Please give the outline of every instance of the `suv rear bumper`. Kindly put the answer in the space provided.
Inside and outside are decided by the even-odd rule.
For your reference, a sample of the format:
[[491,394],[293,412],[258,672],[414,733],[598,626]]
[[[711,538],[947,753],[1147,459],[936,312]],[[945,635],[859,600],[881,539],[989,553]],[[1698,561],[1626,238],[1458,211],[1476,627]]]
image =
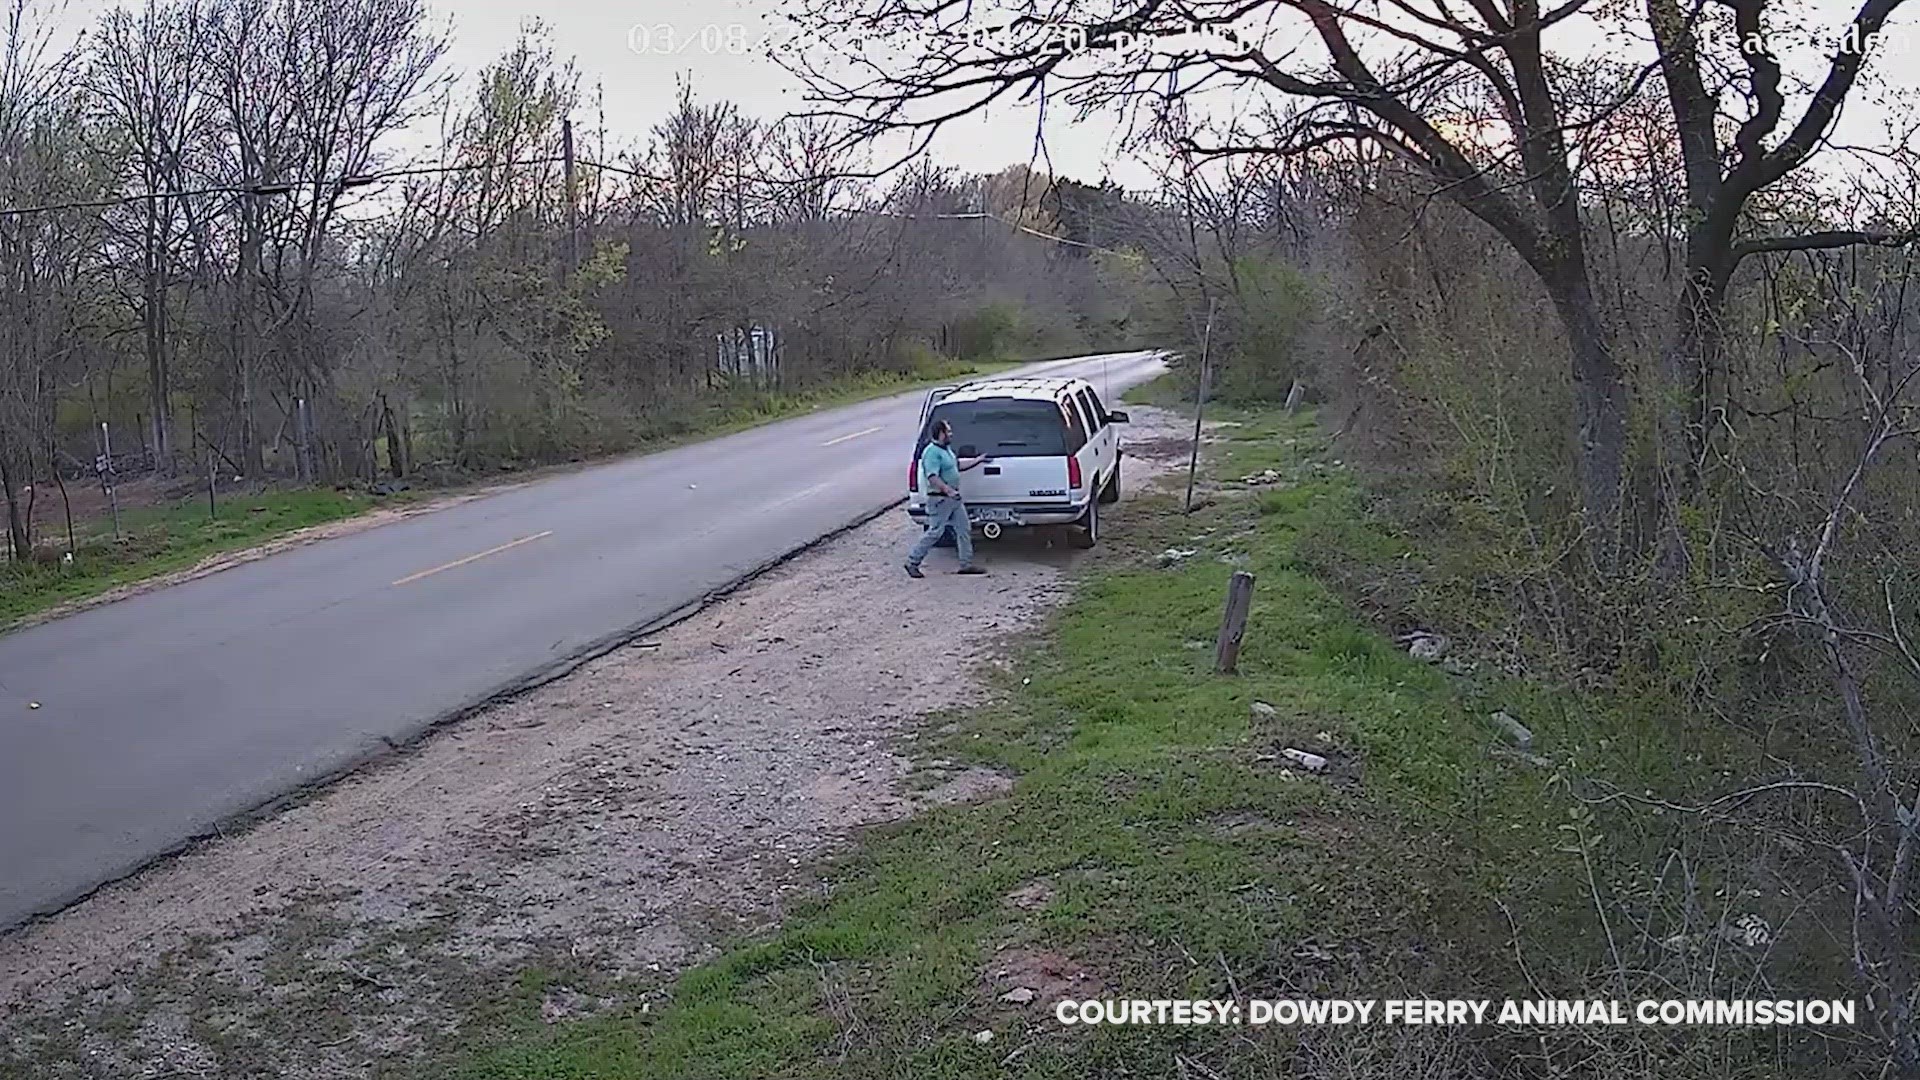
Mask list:
[[[1039,526],[1064,525],[1078,523],[1086,516],[1088,502],[1064,505],[1058,503],[1040,504],[1011,504],[995,503],[969,504],[975,508],[1007,512],[1018,518],[1017,526]],[[923,503],[913,503],[908,506],[907,512],[915,521],[924,524],[927,512]]]

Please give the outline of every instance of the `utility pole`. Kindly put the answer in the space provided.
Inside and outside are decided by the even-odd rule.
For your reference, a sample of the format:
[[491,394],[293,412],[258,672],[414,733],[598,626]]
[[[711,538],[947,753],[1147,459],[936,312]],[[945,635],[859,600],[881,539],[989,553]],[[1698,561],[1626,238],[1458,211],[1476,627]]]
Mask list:
[[575,157],[573,127],[570,119],[563,119],[562,131],[564,180],[566,207],[566,221],[568,232],[568,275],[577,271],[580,265]]
[[1202,422],[1207,385],[1210,372],[1210,350],[1211,332],[1214,321],[1216,300],[1210,296],[1208,314],[1203,335],[1203,347],[1196,389],[1196,414],[1192,446],[1190,454],[1189,477],[1186,494],[1184,511],[1190,514],[1192,510],[1197,460],[1202,431]]

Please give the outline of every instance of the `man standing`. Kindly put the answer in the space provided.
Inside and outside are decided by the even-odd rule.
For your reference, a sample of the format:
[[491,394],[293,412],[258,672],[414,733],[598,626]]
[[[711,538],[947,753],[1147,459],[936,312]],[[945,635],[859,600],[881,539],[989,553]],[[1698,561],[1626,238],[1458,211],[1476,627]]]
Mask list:
[[905,565],[908,575],[917,579],[925,577],[920,568],[925,557],[949,526],[954,532],[960,564],[958,573],[966,575],[984,574],[985,570],[972,564],[973,550],[968,516],[959,489],[959,473],[980,464],[986,457],[973,458],[962,464],[950,449],[953,431],[949,421],[935,420],[931,434],[931,440],[921,455],[918,468],[927,493],[926,531],[909,552]]

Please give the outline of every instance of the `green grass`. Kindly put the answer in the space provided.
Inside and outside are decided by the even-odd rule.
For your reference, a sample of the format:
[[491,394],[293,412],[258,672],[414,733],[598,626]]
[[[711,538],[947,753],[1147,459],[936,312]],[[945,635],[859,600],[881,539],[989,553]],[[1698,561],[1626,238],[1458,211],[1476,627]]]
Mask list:
[[72,566],[23,562],[0,565],[0,628],[59,604],[82,599],[144,579],[191,566],[208,556],[252,546],[289,532],[362,513],[380,501],[368,495],[328,489],[290,489],[247,495],[221,495],[218,516],[210,517],[204,498],[172,507],[126,511],[122,516],[121,537],[115,538],[110,520],[89,522],[81,536]]
[[[210,519],[203,494],[172,506],[126,511],[117,540],[110,520],[98,519],[78,524],[73,564],[24,562],[0,564],[0,631],[48,609],[191,566],[208,557],[254,546],[297,530],[355,516],[396,497],[381,498],[350,491],[288,488],[252,495],[220,495],[220,514]],[[838,381],[803,393],[756,392],[721,395],[675,414],[671,426],[658,428],[625,452],[650,452],[735,432],[807,412],[844,405],[1013,367],[1011,362],[953,363],[930,367],[907,375],[875,374]],[[64,552],[64,533],[56,540]],[[41,543],[57,542],[50,534]]]
[[[1596,933],[1562,826],[1569,818],[1548,772],[1488,758],[1487,693],[1526,717],[1550,751],[1589,737],[1579,711],[1551,692],[1510,686],[1479,690],[1407,656],[1316,577],[1299,556],[1307,541],[1344,543],[1356,558],[1390,565],[1405,547],[1366,518],[1360,489],[1328,461],[1314,421],[1239,414],[1208,466],[1217,478],[1276,467],[1290,486],[1258,496],[1222,495],[1189,519],[1167,495],[1130,498],[1116,517],[1100,567],[1004,684],[1005,704],[959,716],[948,734],[923,737],[920,752],[1019,775],[1011,795],[979,806],[945,808],[869,835],[858,853],[831,869],[832,890],[770,937],[744,942],[680,980],[666,1009],[543,1029],[529,1017],[492,1034],[447,1071],[466,1080],[675,1077],[1053,1077],[1181,1075],[1182,1055],[1226,1076],[1268,1075],[1314,1051],[1285,1032],[1211,1029],[1061,1029],[1045,1008],[1001,1005],[996,969],[1023,950],[1057,952],[1095,979],[1072,994],[1138,997],[1320,996],[1526,996],[1493,896],[1552,930],[1534,961],[1554,973],[1591,965]],[[1258,586],[1237,677],[1210,672],[1224,583],[1236,565],[1256,573]],[[1292,746],[1332,758],[1327,778],[1288,772],[1275,756]],[[1037,911],[1008,905],[1008,893],[1039,881],[1052,895]],[[1152,555],[1177,544],[1200,552],[1174,568],[1158,568]]]

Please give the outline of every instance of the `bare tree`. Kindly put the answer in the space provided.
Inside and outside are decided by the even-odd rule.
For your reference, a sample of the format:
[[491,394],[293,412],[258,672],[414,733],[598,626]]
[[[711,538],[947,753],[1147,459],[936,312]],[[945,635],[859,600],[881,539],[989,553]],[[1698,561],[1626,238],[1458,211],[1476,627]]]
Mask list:
[[[971,6],[891,0],[809,0],[807,17],[823,25],[860,25],[897,43],[891,55],[871,50],[857,66],[814,54],[793,59],[826,113],[850,117],[866,137],[907,131],[916,146],[946,122],[1012,97],[1048,94],[1085,114],[1173,101],[1212,89],[1273,94],[1310,103],[1283,129],[1249,142],[1195,145],[1207,154],[1296,154],[1342,143],[1369,143],[1412,165],[1429,182],[1427,197],[1449,199],[1496,232],[1529,267],[1565,329],[1575,390],[1574,446],[1580,470],[1580,503],[1601,563],[1611,562],[1621,530],[1628,453],[1628,388],[1594,289],[1575,149],[1581,134],[1632,97],[1648,71],[1627,74],[1609,102],[1570,102],[1555,86],[1565,64],[1550,51],[1549,37],[1584,15],[1585,0],[1545,8],[1535,0],[1472,0],[1466,5],[1390,0],[1376,11],[1319,0],[1112,3],[1101,0],[1054,0],[1023,5],[994,34],[970,34]],[[1796,241],[1739,235],[1748,200],[1806,164],[1858,82],[1864,58],[1859,49],[1836,56],[1785,141],[1765,147],[1788,109],[1778,66],[1760,53],[1746,53],[1744,114],[1724,115],[1708,107],[1698,29],[1703,11],[1730,9],[1740,30],[1762,30],[1780,5],[1764,0],[1721,0],[1683,12],[1665,0],[1652,0],[1641,25],[1659,45],[1659,66],[1677,105],[1666,138],[1684,143],[1695,201],[1707,214],[1688,253],[1687,326],[1704,325],[1739,254],[1777,244],[1858,242],[1867,236],[1835,234]],[[1197,24],[1235,28],[1240,41],[1104,62],[1083,56],[1084,47],[1182,33]],[[1867,0],[1835,39],[1869,42],[1902,0]],[[1738,129],[1736,161],[1724,175],[1713,125],[1730,123]],[[1700,334],[1679,334],[1676,353],[1698,351]],[[1248,30],[1278,29],[1258,41]]]
[[[37,455],[50,447],[57,396],[71,348],[68,337],[76,294],[71,289],[80,221],[69,214],[49,213],[0,216],[0,386],[0,495],[6,503],[7,549],[13,559],[28,559],[32,553],[32,493],[23,491],[47,460]],[[11,206],[53,205],[86,192],[81,188],[85,159],[70,139],[77,126],[71,100],[64,93],[74,58],[55,50],[49,21],[31,0],[10,0],[0,23],[0,200]]]
[[[190,187],[189,156],[203,137],[207,103],[201,89],[206,20],[196,0],[149,0],[138,13],[122,8],[107,13],[94,40],[87,82],[90,99],[96,103],[95,130],[110,142],[101,156],[126,162],[126,180],[141,192],[175,191]],[[146,360],[151,451],[157,463],[169,468],[172,454],[172,367],[176,346],[170,329],[172,280],[184,202],[170,198],[146,198],[121,213],[138,255],[137,307]]]

